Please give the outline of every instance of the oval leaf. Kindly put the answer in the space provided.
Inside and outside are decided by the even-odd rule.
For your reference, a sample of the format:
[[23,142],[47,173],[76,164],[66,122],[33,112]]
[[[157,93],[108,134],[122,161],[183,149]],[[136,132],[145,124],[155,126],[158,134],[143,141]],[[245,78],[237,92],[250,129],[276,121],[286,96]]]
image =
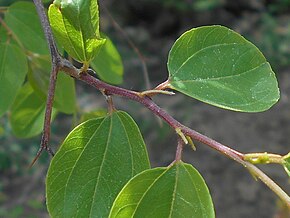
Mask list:
[[35,53],[44,54],[49,54],[48,46],[47,45],[43,32],[34,4],[29,2],[16,2],[8,8],[8,10],[5,14],[5,21],[13,33],[14,33],[25,48]]
[[[39,94],[41,98],[46,99],[49,86],[50,75],[51,67],[51,62],[49,56],[40,56],[32,58],[29,64],[30,65],[30,69],[28,73],[28,79],[31,85],[35,91]],[[75,84],[74,79],[63,73],[59,71],[57,80],[54,101],[54,107],[61,112],[65,113],[70,114],[74,113],[76,108],[76,101]]]
[[193,29],[186,32],[175,42],[169,54],[168,66],[169,74],[169,83],[167,87],[174,89],[199,100],[219,107],[236,111],[251,112],[257,112],[267,110],[279,100],[279,91],[275,75],[262,53],[251,43],[237,33],[225,27],[219,26],[206,26]]
[[[31,87],[29,83],[28,83],[23,86],[18,94],[14,103],[11,108],[11,113],[9,119],[12,129],[13,133],[18,137],[23,138],[28,138],[40,134],[43,128],[45,111],[45,105],[46,107],[45,101],[38,96]],[[52,119],[53,120],[56,114],[56,110],[53,110]]]
[[0,97],[1,101],[0,108],[0,117],[7,111],[13,102],[24,81],[28,69],[27,64],[27,60],[25,54],[17,46],[8,44],[0,43]]
[[92,61],[91,63],[91,67],[95,70],[98,75],[103,81],[113,84],[119,84],[123,82],[123,66],[122,61],[120,55],[118,51],[111,40],[107,37],[106,36],[106,41],[105,43],[100,50],[100,51]]
[[93,59],[103,44],[104,44],[105,40],[100,37],[99,28],[99,16],[98,5],[96,0],[75,0],[71,1],[63,0],[55,1],[54,0],[54,4],[50,5],[48,15],[49,13],[49,19],[54,33],[57,39],[67,52],[72,57],[78,61],[87,64]]
[[202,177],[191,165],[179,162],[167,168],[157,168],[148,170],[141,173],[136,176],[129,181],[119,194],[114,203],[110,213],[110,218],[125,217],[156,217],[161,218],[176,217],[203,217],[210,218],[214,217],[214,208],[209,191]]
[[65,218],[76,217],[107,217],[109,213],[111,205],[119,192],[129,179],[138,173],[150,167],[146,150],[142,137],[138,128],[135,123],[129,115],[123,112],[114,112],[112,115],[104,118],[93,119],[83,123],[77,127],[70,133],[53,159],[49,168],[47,179],[47,204],[49,212],[52,217],[61,217]]

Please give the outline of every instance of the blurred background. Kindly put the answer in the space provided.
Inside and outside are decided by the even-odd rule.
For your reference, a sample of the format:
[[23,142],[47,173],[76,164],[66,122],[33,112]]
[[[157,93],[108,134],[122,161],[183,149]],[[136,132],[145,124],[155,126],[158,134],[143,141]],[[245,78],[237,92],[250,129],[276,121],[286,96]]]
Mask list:
[[[151,88],[166,80],[168,75],[166,66],[168,53],[175,40],[186,30],[203,25],[221,24],[228,27],[240,33],[255,44],[265,55],[276,73],[279,83],[281,95],[280,101],[267,112],[250,114],[227,111],[199,102],[180,94],[171,97],[167,96],[154,97],[155,101],[177,119],[186,125],[216,140],[244,153],[264,151],[281,154],[286,154],[290,149],[290,15],[290,0],[156,0],[100,0],[101,30],[109,36],[117,47],[122,57],[124,66],[124,83],[120,86],[139,91],[146,90],[141,61],[129,45],[124,33],[131,39],[142,54],[148,68]],[[217,218],[281,218],[290,216],[276,196],[262,182],[256,182],[244,168],[213,150],[204,145],[196,143],[197,151],[192,151],[190,147],[186,148],[183,155],[184,160],[191,163],[200,171],[207,183],[214,201]],[[48,217],[45,204],[45,176],[51,158],[44,153],[32,169],[28,168],[39,146],[40,136],[24,140],[18,139],[12,135],[7,116],[0,118],[0,217],[28,217]],[[176,145],[176,137],[173,131],[164,123],[160,126],[158,120],[146,109],[134,102],[114,97],[116,109],[127,110],[139,125],[149,151],[152,166],[165,166],[171,163],[174,158]],[[106,108],[105,98],[93,89],[77,81],[77,91],[79,107],[86,111],[97,110]],[[67,115],[59,114],[52,126],[52,136],[51,143],[55,151],[72,128],[73,118]],[[290,194],[289,180],[281,166],[261,166],[261,168]],[[6,6],[17,1],[8,0],[0,0],[0,6]],[[110,16],[120,25],[122,31],[117,30]]]

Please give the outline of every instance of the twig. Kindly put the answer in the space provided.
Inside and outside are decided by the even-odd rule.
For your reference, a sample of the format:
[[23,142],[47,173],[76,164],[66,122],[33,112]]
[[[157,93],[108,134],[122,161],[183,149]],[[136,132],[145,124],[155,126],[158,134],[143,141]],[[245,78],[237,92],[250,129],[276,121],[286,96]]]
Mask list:
[[228,157],[243,165],[245,167],[250,170],[250,173],[258,178],[265,184],[285,202],[290,209],[290,197],[273,181],[262,171],[252,164],[244,160],[244,154],[239,152],[224,145],[200,133],[185,126],[176,120],[163,109],[153,102],[151,98],[147,97],[141,97],[134,91],[129,90],[110,85],[103,82],[99,80],[88,74],[82,74],[79,79],[92,86],[98,89],[106,90],[107,93],[113,95],[118,95],[138,102],[142,104],[156,115],[161,118],[165,121],[174,129],[180,129],[184,135],[190,136],[194,140],[201,142],[218,151]]
[[58,71],[54,66],[50,76],[50,81],[47,99],[46,105],[46,109],[45,114],[43,131],[41,141],[40,147],[35,157],[32,162],[31,161],[30,167],[33,166],[33,165],[40,156],[43,150],[47,150],[50,155],[53,156],[55,155],[49,146],[50,133],[51,123],[51,118],[53,102],[55,91],[56,84]]
[[[113,86],[101,81],[87,73],[79,74],[79,69],[75,68],[70,62],[65,59],[61,58],[57,51],[48,20],[43,7],[41,0],[34,0],[35,5],[37,6],[37,10],[41,19],[41,23],[44,29],[45,34],[50,48],[52,59],[53,68],[52,72],[53,76],[57,74],[58,70],[62,70],[67,74],[88,84],[96,88],[105,92],[109,95],[118,95],[138,102],[142,104],[156,115],[168,123],[174,130],[179,129],[184,135],[189,136],[193,139],[205,144],[216,150],[246,167],[250,172],[264,183],[284,201],[290,209],[290,197],[273,181],[263,172],[251,163],[244,161],[244,154],[234,150],[212,139],[185,126],[176,120],[163,109],[153,102],[151,98],[147,96],[142,97],[137,92],[114,86]],[[46,113],[43,135],[47,137],[44,141],[46,146],[42,147],[47,149],[47,145],[49,137],[50,123],[50,119],[51,113]],[[53,95],[52,98],[48,98],[47,106],[49,109],[52,105]],[[57,77],[51,76],[51,78],[55,81]],[[55,91],[50,86],[49,97],[50,95],[50,91]],[[48,112],[52,110],[47,109]]]
[[43,150],[47,150],[49,154],[54,155],[54,154],[49,145],[50,132],[51,124],[50,126],[51,120],[52,109],[54,97],[56,85],[57,75],[60,68],[59,66],[61,62],[61,58],[58,52],[49,22],[43,5],[41,1],[39,0],[33,0],[36,7],[37,12],[40,18],[41,24],[43,28],[44,32],[49,48],[51,56],[52,66],[52,71],[51,69],[49,88],[47,98],[45,115],[44,124],[41,142],[40,147],[37,153],[30,166],[30,167],[34,164],[41,154]]
[[181,161],[182,153],[184,145],[184,143],[183,139],[179,136],[178,137],[177,146],[175,160],[174,162],[178,162]]
[[37,12],[39,16],[42,27],[44,31],[45,36],[49,47],[51,56],[52,62],[53,65],[58,66],[60,62],[61,58],[58,52],[54,38],[52,32],[48,19],[48,18],[41,0],[33,0],[36,7]]

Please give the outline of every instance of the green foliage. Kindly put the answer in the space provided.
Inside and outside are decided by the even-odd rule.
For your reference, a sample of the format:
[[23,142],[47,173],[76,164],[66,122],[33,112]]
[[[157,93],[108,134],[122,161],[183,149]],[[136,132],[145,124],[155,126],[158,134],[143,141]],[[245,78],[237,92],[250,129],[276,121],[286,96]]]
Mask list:
[[[187,217],[215,217],[214,208],[209,191],[203,178],[191,165],[176,161],[167,167],[150,169],[147,151],[141,134],[134,120],[126,112],[114,111],[108,114],[102,110],[96,110],[92,112],[80,114],[82,123],[71,131],[53,158],[48,171],[46,183],[47,206],[51,217]],[[260,112],[268,109],[279,100],[278,84],[270,65],[260,51],[254,45],[232,30],[221,26],[204,26],[187,31],[175,42],[169,54],[168,63],[169,77],[163,88],[170,88],[207,103],[227,109],[246,112]],[[42,131],[51,67],[49,53],[35,7],[31,2],[18,2],[11,5],[5,14],[4,21],[8,28],[0,28],[0,51],[0,116],[10,109],[9,122],[16,136],[26,138],[37,135]],[[60,45],[65,49],[69,56],[84,64],[83,73],[91,65],[101,79],[111,84],[120,84],[123,79],[123,67],[121,58],[113,42],[99,31],[99,14],[97,0],[56,0],[50,6],[48,12],[53,31]],[[59,71],[54,101],[53,120],[58,112],[77,115],[75,84],[73,79]],[[201,10],[218,6],[222,1],[195,1],[194,6]],[[285,168],[290,176],[290,158],[288,154],[283,159]],[[262,156],[258,163],[268,163],[269,159]],[[180,136],[187,137],[175,126],[175,130]],[[183,6],[179,2],[168,1],[168,3]]]
[[48,48],[39,20],[38,16],[36,12],[35,7],[32,2],[17,2],[10,6],[8,10],[5,14],[5,18],[4,20],[13,33],[17,36],[18,41],[28,50],[34,53],[45,55],[49,54]]
[[0,108],[0,117],[7,111],[13,102],[16,96],[18,91],[21,87],[24,81],[27,70],[27,61],[25,55],[18,47],[4,43],[0,43],[0,97],[1,101]]
[[[28,82],[27,84],[23,86],[18,94],[14,103],[11,109],[11,113],[9,119],[12,129],[14,133],[17,137],[26,138],[32,137],[37,135],[41,133],[44,121],[45,108],[46,104],[44,99],[42,99],[36,94]],[[53,112],[53,118],[56,114],[56,111]]]
[[130,116],[124,112],[114,112],[113,114],[103,118],[93,119],[83,123],[74,129],[68,136],[51,162],[47,177],[47,203],[49,212],[52,217],[105,217],[109,214],[110,208],[116,196],[129,179],[138,173],[150,167],[144,142],[137,126]]
[[175,43],[170,51],[168,63],[169,77],[169,87],[197,99],[216,106],[237,111],[250,112],[257,112],[267,110],[279,100],[279,91],[277,81],[274,73],[262,54],[255,46],[233,31],[225,27],[219,26],[204,26],[206,27],[195,28],[184,33]]
[[119,194],[114,203],[109,218],[138,217],[156,217],[160,218],[175,217],[204,217],[211,218],[215,217],[212,201],[207,187],[203,179],[197,171],[191,165],[180,162],[178,162],[166,168],[164,167],[147,170],[137,175],[129,181]]
[[107,39],[105,43],[100,50],[100,51],[96,56],[91,63],[91,67],[95,70],[100,78],[106,82],[108,82],[114,84],[119,84],[123,82],[123,66],[121,58],[117,50],[112,42],[108,37],[103,37]]
[[[30,63],[30,69],[28,75],[28,79],[30,83],[33,88],[42,99],[46,99],[49,84],[51,64],[48,56],[38,56],[36,57],[32,57]],[[70,77],[61,72],[58,74],[58,78],[56,86],[55,97],[54,107],[60,111],[64,113],[71,114],[75,112],[76,105],[76,101],[75,84],[74,80]]]
[[97,1],[93,0],[84,0],[66,1],[58,0],[51,4],[49,8],[49,16],[51,25],[55,35],[57,39],[67,52],[71,56],[78,61],[79,61],[88,65],[89,63],[95,56],[105,41],[105,39],[102,39],[99,32],[99,15]]

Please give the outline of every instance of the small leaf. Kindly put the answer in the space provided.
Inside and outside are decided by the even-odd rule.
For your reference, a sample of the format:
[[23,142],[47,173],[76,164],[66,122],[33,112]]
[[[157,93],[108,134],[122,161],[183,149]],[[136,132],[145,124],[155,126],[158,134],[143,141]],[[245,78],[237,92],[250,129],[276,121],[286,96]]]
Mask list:
[[92,60],[100,49],[103,44],[104,44],[105,40],[100,37],[99,28],[99,16],[98,5],[96,0],[77,0],[71,1],[63,0],[54,1],[54,4],[50,5],[48,14],[53,31],[57,39],[67,52],[72,57],[78,61],[87,64]]
[[5,21],[9,27],[23,45],[24,47],[32,52],[40,54],[49,54],[48,46],[47,45],[43,32],[34,4],[29,2],[16,2],[10,6],[5,14]]
[[12,104],[14,100],[24,81],[28,69],[27,64],[27,60],[25,54],[17,46],[8,44],[0,43],[0,99],[1,103],[0,104],[0,117],[7,111]]
[[123,66],[122,61],[120,55],[114,45],[112,41],[107,37],[104,38],[106,38],[106,42],[105,43],[100,50],[100,51],[96,56],[91,63],[92,68],[93,68],[101,79],[106,82],[113,84],[119,84],[123,82]]
[[156,217],[160,218],[189,217],[202,217],[211,218],[215,217],[213,204],[207,187],[202,177],[191,165],[179,162],[167,168],[156,168],[144,171],[130,180],[118,195],[112,207],[109,218],[126,217]]
[[262,53],[251,43],[235,32],[225,27],[219,26],[204,26],[187,31],[175,42],[169,54],[168,66],[169,74],[169,80],[168,87],[179,91],[189,96],[199,100],[219,107],[236,111],[251,112],[257,112],[267,110],[279,100],[279,91],[275,75]]
[[48,173],[47,180],[47,204],[49,212],[52,217],[61,217],[65,218],[76,217],[107,217],[109,213],[111,205],[119,192],[129,179],[138,173],[150,167],[145,145],[139,130],[137,126],[130,116],[123,112],[114,112],[113,114],[104,118],[93,119],[83,123],[74,129],[68,136],[51,162]]
[[[30,69],[28,75],[28,79],[31,85],[35,91],[39,94],[41,98],[46,99],[49,86],[50,73],[51,69],[51,64],[49,56],[39,56],[37,57],[33,57],[29,63]],[[76,101],[75,84],[74,79],[63,73],[59,71],[57,80],[56,87],[54,102],[54,107],[60,111],[67,114],[71,114],[75,112],[76,105]]]
[[284,156],[283,158],[284,162],[283,164],[286,172],[287,172],[287,173],[290,178],[290,152],[289,154]]
[[[15,101],[11,108],[11,113],[9,119],[14,134],[18,137],[23,138],[27,138],[35,136],[41,133],[43,126],[44,121],[45,109],[46,105],[44,100],[38,97],[28,82],[21,89],[17,96]],[[53,110],[52,119],[53,120],[56,114],[56,110]]]

